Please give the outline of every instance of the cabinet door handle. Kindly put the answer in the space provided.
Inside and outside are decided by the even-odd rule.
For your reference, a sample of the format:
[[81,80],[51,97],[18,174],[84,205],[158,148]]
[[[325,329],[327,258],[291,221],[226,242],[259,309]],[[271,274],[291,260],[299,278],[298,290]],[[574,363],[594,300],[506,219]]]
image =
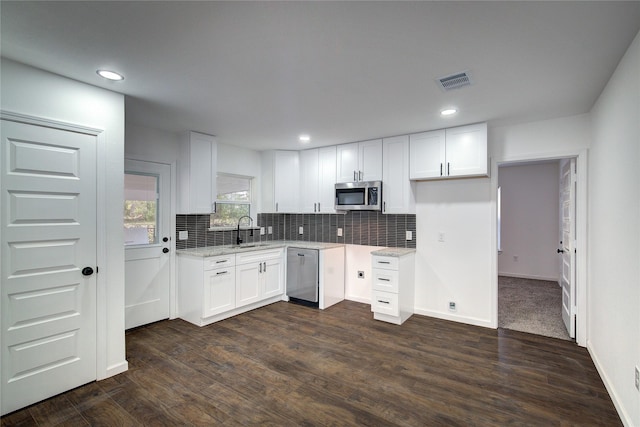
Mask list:
[[362,181],[363,177],[362,179],[362,171],[359,171],[358,176],[359,179],[357,180]]
[[259,273],[262,273],[262,263],[260,263],[259,266]]
[[447,162],[447,176],[450,176],[450,162]]
[[321,211],[320,206],[320,202],[318,202],[318,212],[320,212]]
[[278,212],[278,204],[276,201],[275,208],[276,212]]
[[318,204],[314,203],[314,213],[316,213],[317,212],[316,207],[316,205]]
[[224,271],[222,272],[217,272],[216,275],[221,275],[230,273],[228,271]]
[[217,202],[213,202],[211,206],[212,209],[212,213],[216,213],[217,207]]
[[353,178],[354,182],[357,181],[356,175],[356,171],[354,169],[354,180]]
[[266,272],[267,268],[267,266],[266,262],[262,263],[264,264],[263,271],[264,272]]
[[388,301],[378,300],[379,303],[387,304],[391,303]]
[[383,202],[383,212],[386,212],[386,202],[387,201]]
[[378,280],[383,281],[390,282],[390,279],[382,278],[378,278]]

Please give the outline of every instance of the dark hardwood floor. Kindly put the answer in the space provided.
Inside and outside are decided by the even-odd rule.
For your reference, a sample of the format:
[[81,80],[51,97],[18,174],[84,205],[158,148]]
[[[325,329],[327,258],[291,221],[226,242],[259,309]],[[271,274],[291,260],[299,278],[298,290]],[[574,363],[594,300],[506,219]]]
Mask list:
[[374,321],[368,305],[345,301],[324,311],[281,302],[200,329],[181,320],[159,322],[126,332],[128,372],[80,387],[2,418],[2,425],[119,425],[253,425],[296,426],[327,425],[416,426],[593,425],[614,426],[622,424],[586,350],[571,342],[511,331],[486,329],[415,315],[401,326]]

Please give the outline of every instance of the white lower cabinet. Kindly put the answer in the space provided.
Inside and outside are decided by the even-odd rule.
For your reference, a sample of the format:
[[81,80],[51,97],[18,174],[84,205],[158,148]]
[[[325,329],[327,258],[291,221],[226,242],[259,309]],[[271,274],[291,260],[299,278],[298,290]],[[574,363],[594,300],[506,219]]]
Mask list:
[[372,255],[372,296],[371,309],[374,314],[374,319],[400,325],[414,313],[414,262],[415,256],[412,251],[398,256]]
[[279,248],[274,250],[255,251],[211,257],[203,257],[182,255],[178,257],[178,316],[191,323],[202,326],[281,300],[284,293],[283,249]]

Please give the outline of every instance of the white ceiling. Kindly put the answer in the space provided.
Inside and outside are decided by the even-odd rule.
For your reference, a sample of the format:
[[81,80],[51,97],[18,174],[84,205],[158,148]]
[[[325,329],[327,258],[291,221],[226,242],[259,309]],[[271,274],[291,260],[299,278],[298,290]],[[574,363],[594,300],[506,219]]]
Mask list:
[[[59,74],[126,94],[126,122],[176,132],[190,129],[216,135],[219,142],[258,149],[281,148],[299,149],[298,134],[305,132],[312,136],[311,146],[328,145],[486,121],[493,125],[529,121],[583,113],[589,111],[640,27],[640,2],[277,2],[95,2],[55,2],[1,1],[1,55]],[[471,71],[475,85],[446,93],[437,88],[435,78],[465,70]],[[94,73],[99,68],[110,68],[126,75],[122,83],[105,82]],[[439,117],[440,108],[457,105],[460,113],[447,119]]]

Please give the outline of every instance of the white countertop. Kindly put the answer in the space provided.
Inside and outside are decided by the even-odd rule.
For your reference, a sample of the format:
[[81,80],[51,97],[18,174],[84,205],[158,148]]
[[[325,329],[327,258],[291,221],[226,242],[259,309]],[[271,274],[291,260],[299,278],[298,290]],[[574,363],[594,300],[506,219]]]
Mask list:
[[371,252],[371,255],[384,256],[397,257],[401,257],[416,252],[416,248],[397,248],[391,247],[389,248],[385,248],[377,250]]
[[344,244],[339,243],[306,242],[304,241],[271,241],[265,242],[248,243],[239,245],[230,245],[214,246],[185,249],[180,249],[175,252],[179,255],[183,255],[197,257],[207,257],[225,255],[253,251],[273,249],[277,248],[292,247],[308,249],[315,249],[320,250],[338,247],[344,247]]

